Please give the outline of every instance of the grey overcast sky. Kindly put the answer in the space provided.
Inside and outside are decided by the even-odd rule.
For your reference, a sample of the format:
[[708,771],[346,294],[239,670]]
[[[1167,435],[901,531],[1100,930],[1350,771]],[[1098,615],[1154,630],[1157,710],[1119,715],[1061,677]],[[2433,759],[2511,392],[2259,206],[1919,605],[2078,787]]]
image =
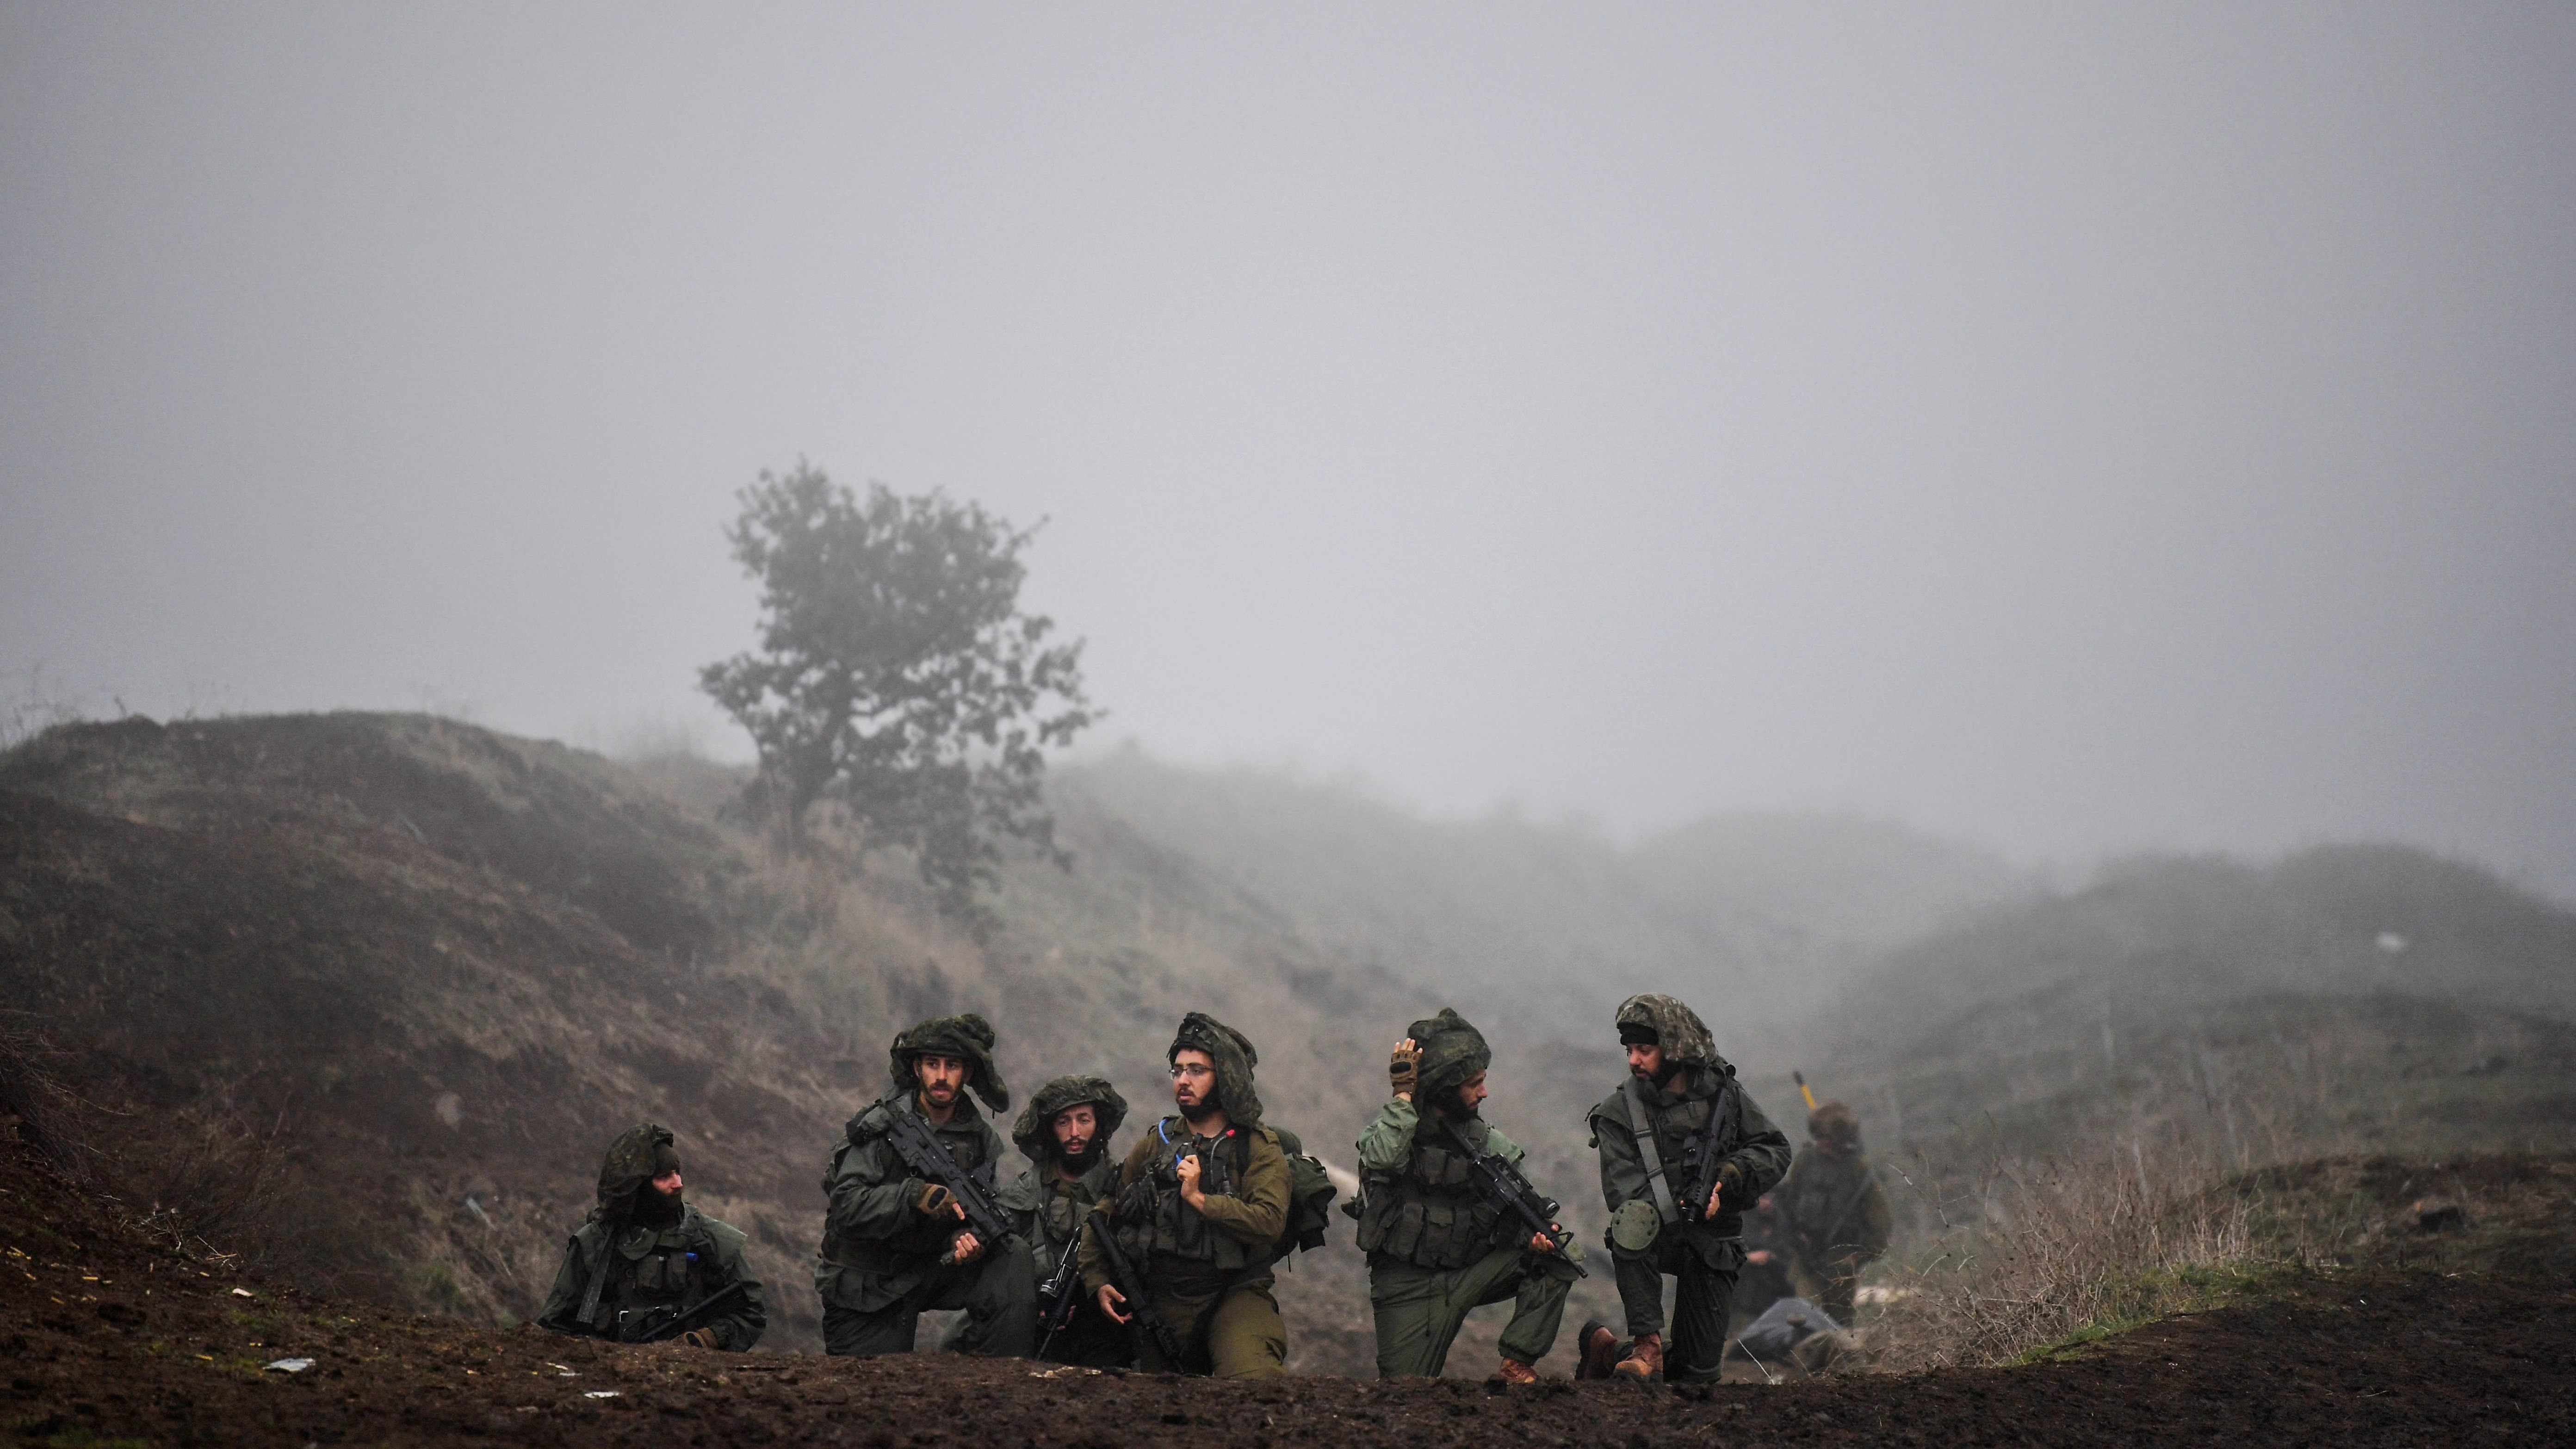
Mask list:
[[805,456],[846,482],[948,490],[1044,528],[1027,597],[1083,637],[1104,729],[1170,757],[1355,772],[1432,811],[1575,811],[1627,832],[1737,806],[1855,808],[2058,861],[2135,848],[2269,849],[2352,836],[2424,842],[2576,895],[2576,5],[1008,6],[0,5],[0,664],[15,689],[156,713],[436,704],[508,729],[599,742],[658,720],[747,753],[693,690],[695,667],[747,644],[754,610],[719,536],[736,486]]

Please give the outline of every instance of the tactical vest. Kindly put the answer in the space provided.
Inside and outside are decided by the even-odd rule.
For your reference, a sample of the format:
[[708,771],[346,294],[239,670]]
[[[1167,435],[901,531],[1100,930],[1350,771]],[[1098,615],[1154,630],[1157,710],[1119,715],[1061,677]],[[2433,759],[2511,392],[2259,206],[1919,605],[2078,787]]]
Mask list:
[[1272,1244],[1248,1245],[1211,1223],[1182,1198],[1177,1163],[1182,1157],[1196,1155],[1202,1164],[1201,1189],[1208,1196],[1234,1195],[1251,1160],[1250,1128],[1230,1127],[1224,1136],[1213,1141],[1170,1130],[1179,1119],[1168,1118],[1147,1131],[1153,1147],[1149,1168],[1124,1189],[1115,1203],[1115,1231],[1122,1251],[1140,1265],[1157,1255],[1204,1264],[1228,1272],[1269,1264],[1276,1255]]
[[1802,1250],[1811,1255],[1826,1255],[1856,1247],[1859,1211],[1872,1180],[1864,1159],[1857,1155],[1826,1167],[1822,1162],[1798,1175],[1793,1196],[1774,1198]]
[[[1677,1102],[1666,1102],[1661,1091],[1650,1087],[1643,1093],[1654,1124],[1655,1143],[1675,1194],[1682,1192],[1682,1176],[1691,1146],[1706,1126],[1721,1097],[1737,1105],[1737,1121],[1724,1128],[1721,1133],[1741,1139],[1740,1092],[1688,1096]],[[1725,1237],[1740,1234],[1742,1210],[1751,1204],[1722,1195],[1719,1214],[1706,1225]],[[1628,1121],[1624,1109],[1608,1130],[1625,1130]],[[1707,1082],[1706,1068],[1693,1068],[1700,1076],[1694,1088]]]
[[[961,1225],[952,1218],[930,1218],[911,1211],[907,1204],[901,1228],[881,1239],[846,1236],[827,1216],[819,1255],[842,1267],[883,1274],[904,1271],[947,1256],[953,1235]],[[993,1188],[994,1164],[986,1160],[984,1134],[980,1131],[959,1132],[939,1127],[935,1134],[959,1164],[990,1192]],[[845,1140],[834,1150],[821,1183],[827,1200],[849,1154],[881,1141],[887,1128],[880,1124],[871,1132],[864,1126],[879,1112],[911,1110],[909,1102],[901,1097],[880,1103],[854,1123],[861,1140]],[[889,1146],[884,1150],[902,1176],[894,1180],[920,1180],[920,1176]],[[965,1116],[950,1119],[972,1127],[978,1119]]]
[[[708,1282],[717,1269],[717,1251],[710,1236],[686,1218],[682,1223],[661,1229],[630,1227],[602,1237],[602,1253],[609,1276],[588,1326],[596,1335],[624,1342],[650,1309],[667,1307],[686,1312],[709,1295]],[[650,1243],[640,1255],[630,1256],[627,1250],[637,1246],[639,1237],[649,1237]]]
[[[1502,1210],[1490,1203],[1477,1180],[1472,1159],[1460,1151],[1436,1120],[1426,1114],[1418,1126],[1406,1167],[1392,1174],[1370,1173],[1364,1184],[1363,1206],[1358,1221],[1357,1244],[1364,1253],[1382,1254],[1423,1268],[1443,1271],[1464,1267],[1501,1245]],[[1480,1151],[1484,1149],[1489,1126],[1477,1120],[1464,1128]]]

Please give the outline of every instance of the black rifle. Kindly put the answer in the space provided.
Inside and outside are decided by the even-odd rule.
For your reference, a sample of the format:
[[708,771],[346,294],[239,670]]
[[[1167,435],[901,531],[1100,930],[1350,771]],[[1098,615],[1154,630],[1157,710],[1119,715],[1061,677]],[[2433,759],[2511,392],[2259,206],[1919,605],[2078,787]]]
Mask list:
[[650,1343],[675,1338],[694,1328],[717,1311],[745,1294],[746,1285],[736,1282],[707,1297],[690,1309],[682,1311],[667,1306],[638,1310],[621,1310],[617,1316],[619,1342]]
[[1112,1224],[1107,1214],[1095,1207],[1089,1220],[1113,1285],[1126,1300],[1134,1324],[1151,1335],[1155,1344],[1162,1352],[1171,1371],[1181,1372],[1183,1355],[1179,1338],[1154,1310],[1141,1275],[1137,1273],[1116,1240]]
[[1054,1336],[1068,1327],[1080,1305],[1082,1294],[1079,1274],[1078,1253],[1081,1240],[1081,1226],[1078,1222],[1059,1263],[1040,1289],[1040,1323],[1042,1330],[1035,1357],[1043,1359]]
[[1729,1105],[1736,1089],[1731,1074],[1721,1078],[1717,1092],[1711,1100],[1709,1120],[1704,1128],[1691,1139],[1680,1168],[1685,1197],[1676,1206],[1684,1221],[1697,1221],[1705,1217],[1709,1199],[1718,1186],[1718,1167],[1735,1145],[1729,1132]]
[[944,1186],[965,1210],[965,1224],[986,1251],[998,1251],[1010,1234],[1010,1226],[982,1181],[961,1166],[925,1119],[911,1111],[890,1111],[888,1138],[903,1161],[918,1177]]
[[1567,1250],[1573,1235],[1554,1221],[1560,1205],[1540,1195],[1531,1184],[1497,1154],[1480,1153],[1455,1122],[1444,1119],[1441,1124],[1471,1161],[1489,1202],[1506,1213],[1515,1214],[1537,1235],[1545,1237],[1580,1278],[1589,1276]]

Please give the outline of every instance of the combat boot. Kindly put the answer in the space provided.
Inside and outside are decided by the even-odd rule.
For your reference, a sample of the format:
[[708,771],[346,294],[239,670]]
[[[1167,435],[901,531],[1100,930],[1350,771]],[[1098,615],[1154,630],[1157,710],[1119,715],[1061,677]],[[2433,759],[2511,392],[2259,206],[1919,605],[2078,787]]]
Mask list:
[[1588,1321],[1583,1326],[1578,1338],[1578,1357],[1575,1375],[1577,1379],[1605,1380],[1613,1377],[1613,1370],[1620,1357],[1619,1341],[1615,1332],[1600,1321]]
[[1641,1383],[1661,1381],[1664,1367],[1663,1350],[1660,1334],[1637,1334],[1627,1357],[1619,1362],[1613,1370],[1615,1376]]
[[1523,1385],[1539,1382],[1539,1376],[1533,1366],[1506,1356],[1500,1360],[1499,1366],[1486,1382],[1490,1386]]

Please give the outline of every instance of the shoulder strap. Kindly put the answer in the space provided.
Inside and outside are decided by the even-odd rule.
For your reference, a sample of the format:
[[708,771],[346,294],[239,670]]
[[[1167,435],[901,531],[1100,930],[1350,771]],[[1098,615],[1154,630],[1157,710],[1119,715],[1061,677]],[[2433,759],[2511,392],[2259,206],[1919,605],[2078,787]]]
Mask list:
[[1632,1074],[1624,1084],[1631,1133],[1650,1183],[1659,1215],[1665,1223],[1678,1222],[1679,1216],[1656,1139],[1653,1115],[1645,1100],[1639,1079]]
[[612,1264],[615,1233],[604,1221],[600,1225],[600,1248],[586,1291],[578,1320],[587,1328],[595,1324],[595,1317]]

